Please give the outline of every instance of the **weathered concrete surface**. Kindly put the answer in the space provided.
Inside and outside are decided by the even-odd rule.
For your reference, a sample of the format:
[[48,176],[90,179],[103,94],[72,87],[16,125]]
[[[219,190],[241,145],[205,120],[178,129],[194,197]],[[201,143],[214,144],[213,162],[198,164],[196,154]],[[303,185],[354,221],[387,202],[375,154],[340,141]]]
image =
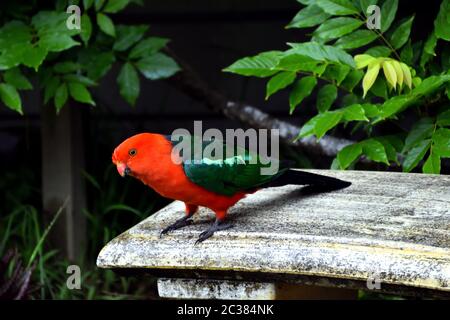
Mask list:
[[169,279],[158,279],[158,292],[160,297],[167,298],[202,299],[216,299],[239,300],[273,300],[276,296],[276,285],[272,283],[258,283],[242,281],[234,281],[195,279]]
[[234,228],[219,232],[202,244],[194,246],[195,241],[201,231],[205,230],[214,217],[208,209],[203,209],[196,215],[194,224],[165,236],[160,239],[159,234],[164,227],[183,215],[184,205],[179,202],[174,202],[108,243],[98,255],[97,265],[102,268],[125,268],[152,269],[161,271],[182,270],[222,272],[228,273],[239,272],[274,275],[279,279],[293,275],[316,279],[317,284],[345,286],[352,287],[358,281],[363,283],[373,278],[390,288],[401,287],[430,289],[445,295],[450,294],[450,176],[378,172],[310,170],[308,171],[337,177],[352,182],[352,186],[346,189],[322,194],[304,194],[302,187],[290,186],[261,190],[238,203],[230,212],[230,218],[235,224]]

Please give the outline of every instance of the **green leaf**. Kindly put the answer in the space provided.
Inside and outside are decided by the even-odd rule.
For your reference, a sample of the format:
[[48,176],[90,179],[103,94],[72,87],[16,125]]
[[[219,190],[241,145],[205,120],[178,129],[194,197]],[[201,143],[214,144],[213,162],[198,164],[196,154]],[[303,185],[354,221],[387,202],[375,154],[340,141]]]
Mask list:
[[384,4],[382,5],[380,14],[381,16],[381,29],[382,33],[386,32],[388,30],[395,18],[398,7],[398,0],[386,0]]
[[450,82],[448,82],[446,86],[446,89],[447,97],[450,101]]
[[426,139],[430,138],[434,130],[434,124],[431,118],[425,117],[427,118],[422,118],[417,122],[413,126],[409,132],[405,140],[405,144],[402,153],[404,153],[410,150],[420,142]]
[[446,158],[450,157],[450,129],[445,128],[441,128],[436,130],[432,137],[435,152],[441,156],[442,157],[446,157]]
[[0,98],[3,103],[9,108],[17,112],[22,115],[23,113],[22,109],[22,105],[20,96],[15,87],[9,84],[4,83],[0,83]]
[[388,160],[391,161],[395,162],[399,164],[398,161],[397,152],[394,146],[392,145],[391,140],[392,139],[388,139],[392,136],[386,136],[384,137],[376,137],[375,140],[376,140],[383,144],[384,147],[387,155]]
[[385,99],[386,100],[388,99],[386,82],[380,77],[379,76],[372,86],[370,90],[374,95]]
[[135,47],[133,47],[128,56],[131,59],[139,58],[156,53],[157,52],[166,46],[169,41],[170,40],[166,38],[154,37],[150,37],[137,43]]
[[370,30],[357,30],[357,31],[343,37],[337,40],[335,44],[338,48],[345,49],[353,49],[361,47],[366,45],[372,42],[378,38],[377,34]]
[[343,87],[350,91],[352,91],[355,86],[359,83],[364,74],[361,70],[352,70],[342,82],[341,85]]
[[435,56],[435,49],[437,42],[437,38],[434,32],[433,31],[425,43],[424,47],[424,51],[429,54]]
[[364,113],[367,117],[372,118],[376,117],[378,116],[380,111],[379,110],[377,106],[377,105],[367,103],[361,105],[364,110]]
[[402,133],[399,134],[380,137],[378,137],[388,141],[395,149],[397,152],[401,152],[403,150],[404,144],[404,138]]
[[14,67],[18,65],[22,62],[22,55],[28,51],[32,46],[31,44],[32,36],[30,27],[22,22],[14,20],[5,24],[4,26],[0,28],[0,70],[8,69]]
[[290,106],[290,114],[292,114],[299,103],[300,104],[303,100],[303,99],[309,96],[310,95],[317,84],[317,80],[315,77],[311,76],[306,76],[297,81],[292,90],[290,94],[289,100]]
[[5,82],[13,86],[17,89],[24,90],[28,90],[33,89],[32,85],[27,78],[23,75],[18,67],[12,69],[10,69],[6,71],[3,75]]
[[322,23],[330,17],[330,15],[326,13],[319,7],[315,5],[310,5],[300,10],[290,23],[285,28],[303,28],[312,27]]
[[180,70],[180,69],[176,62],[171,58],[159,52],[140,60],[135,64],[144,77],[148,79],[154,80],[167,78],[173,75]]
[[266,77],[271,76],[278,72],[278,70],[272,70],[278,64],[280,57],[282,53],[279,51],[271,51],[267,52],[264,52],[252,57],[246,57],[235,62],[231,65],[222,71],[230,72],[246,76]]
[[318,65],[322,63],[322,62],[315,60],[310,57],[298,54],[289,54],[279,60],[278,64],[273,68],[277,70],[290,71],[296,72],[301,71],[312,72],[316,72],[318,68]]
[[450,73],[449,75],[445,75],[431,76],[423,80],[417,87],[412,90],[410,94],[413,95],[425,96],[437,90],[450,80]]
[[87,10],[91,7],[94,2],[94,0],[83,0],[83,5],[85,10]]
[[344,147],[342,150],[341,149],[337,155],[338,162],[341,169],[345,169],[351,165],[362,153],[362,148],[361,144],[357,143]]
[[360,98],[360,97],[352,93],[348,93],[343,96],[341,103],[342,106],[350,105],[359,103],[361,99]]
[[265,99],[267,100],[271,95],[280,90],[286,87],[292,83],[295,79],[296,77],[296,73],[287,71],[285,72],[281,72],[271,78],[267,84],[266,92],[266,96]]
[[148,25],[136,25],[132,26],[120,25],[116,28],[117,33],[116,40],[112,48],[117,51],[124,51],[126,50],[143,38],[144,34],[148,29]]
[[328,84],[324,86],[318,91],[317,98],[317,108],[320,112],[324,112],[329,110],[332,104],[335,100],[337,97],[337,87],[331,84]]
[[[297,139],[308,136],[314,134],[314,129],[316,125],[318,118],[318,116],[315,116],[309,120],[303,125],[301,130],[297,138],[295,139]],[[320,113],[319,115],[321,115]]]
[[298,54],[308,56],[316,60],[323,61],[334,62],[340,64],[345,64],[349,66],[354,68],[355,64],[353,58],[347,53],[343,50],[335,47],[321,44],[313,42],[307,42],[305,43],[289,43],[287,44],[293,48],[285,52],[287,54],[295,53]]
[[320,38],[325,41],[341,37],[353,31],[361,26],[364,22],[360,20],[352,18],[346,17],[341,17],[328,20],[323,23],[314,31],[313,35]]
[[87,89],[83,84],[74,82],[71,82],[68,84],[69,88],[70,96],[75,100],[82,103],[90,104],[94,106],[95,106],[95,102],[92,99],[91,95]]
[[409,172],[417,166],[419,162],[423,159],[431,144],[431,140],[429,139],[427,140],[423,140],[412,149],[409,151],[405,158],[403,162],[403,171],[405,172]]
[[437,118],[436,124],[439,126],[450,126],[450,110],[446,110],[438,115]]
[[31,47],[23,54],[22,59],[22,61],[25,66],[32,68],[33,68],[36,72],[41,64],[42,64],[48,53],[49,52],[45,49],[40,47]]
[[341,168],[337,158],[334,158],[331,164],[330,169],[333,170],[340,170],[343,168]]
[[363,98],[364,98],[376,80],[379,73],[380,65],[380,61],[376,60],[370,63],[367,69],[367,71],[364,77],[363,82],[363,89],[364,93],[363,94]]
[[68,91],[67,84],[65,83],[61,83],[57,89],[55,93],[54,101],[56,110],[58,114],[67,101],[68,97]]
[[401,61],[402,61],[408,65],[412,65],[413,63],[413,58],[414,54],[411,43],[411,42],[410,38],[407,43],[403,48],[400,54]]
[[101,30],[108,35],[115,37],[116,33],[115,31],[115,27],[111,19],[106,15],[102,13],[97,13],[97,23],[100,29]]
[[439,38],[443,39],[447,41],[450,41],[450,20],[449,16],[450,8],[450,1],[448,0],[443,0],[441,3],[440,10],[436,19],[434,22],[435,30],[436,37]]
[[434,31],[433,31],[427,39],[424,46],[420,60],[420,65],[423,69],[425,66],[432,57],[436,56],[435,52],[435,48],[437,44],[437,38]]
[[391,52],[391,49],[385,46],[374,46],[376,47],[372,47],[365,52],[365,54],[371,55],[373,57],[389,57]]
[[376,5],[378,1],[376,0],[360,0],[359,3],[360,3],[360,7],[363,13],[367,16],[367,8],[372,5]]
[[31,23],[36,30],[39,39],[38,46],[50,52],[58,52],[66,50],[74,46],[79,45],[79,42],[73,40],[72,36],[80,34],[80,30],[67,28],[66,22],[67,22],[67,12],[49,11],[40,11],[32,18]]
[[386,151],[382,143],[374,139],[369,139],[362,142],[361,143],[363,151],[364,154],[371,160],[377,162],[385,163],[385,164],[389,165],[389,162],[387,156]]
[[314,132],[318,140],[319,139],[327,132],[336,126],[341,121],[343,114],[340,112],[326,112],[318,115],[317,118],[316,124],[314,128]]
[[89,48],[85,50],[80,54],[80,63],[84,66],[87,71],[88,77],[94,80],[97,80],[103,77],[110,69],[115,61],[115,55],[110,51],[103,52],[93,48]]
[[105,2],[105,0],[94,0],[95,2],[95,9],[96,11],[100,11],[100,10],[104,4]]
[[365,110],[363,108],[360,104],[356,104],[340,109],[343,113],[343,119],[346,121],[369,121],[366,116],[365,114]]
[[390,39],[391,45],[396,49],[398,49],[402,47],[408,40],[410,35],[412,23],[414,19],[414,15],[404,22],[395,30]]
[[59,87],[60,83],[59,77],[52,77],[45,86],[44,95],[44,104],[47,104],[50,99],[54,97],[58,87]]
[[109,13],[116,13],[122,10],[129,4],[130,0],[109,0],[108,2],[103,9],[104,12]]
[[440,174],[441,166],[441,160],[439,155],[435,152],[433,152],[433,147],[431,147],[430,154],[428,158],[422,167],[423,173],[432,174]]
[[74,72],[78,71],[81,67],[79,64],[71,61],[63,61],[65,62],[60,62],[55,64],[53,67],[53,71],[57,73],[67,73]]
[[358,14],[359,12],[358,10],[350,1],[346,0],[318,0],[314,3],[322,8],[326,13],[334,15],[343,15]]
[[130,105],[134,106],[137,98],[139,96],[140,88],[140,84],[138,75],[136,70],[132,64],[128,62],[124,64],[119,73],[117,80],[120,89],[120,93],[124,98]]
[[85,76],[78,74],[65,74],[64,76],[63,74],[63,79],[67,82],[77,82],[86,86],[94,86],[98,84],[93,80]]
[[322,75],[323,78],[333,81],[335,81],[337,85],[340,85],[341,83],[349,73],[350,69],[351,68],[346,65],[338,65],[330,64],[332,65],[328,65],[326,69]]
[[80,20],[81,26],[81,31],[80,36],[85,45],[87,45],[92,33],[92,23],[89,16],[85,13],[81,16]]
[[380,115],[382,119],[385,119],[390,117],[405,109],[415,101],[415,97],[414,97],[410,95],[402,95],[398,96],[395,96],[384,102],[380,109],[381,109]]

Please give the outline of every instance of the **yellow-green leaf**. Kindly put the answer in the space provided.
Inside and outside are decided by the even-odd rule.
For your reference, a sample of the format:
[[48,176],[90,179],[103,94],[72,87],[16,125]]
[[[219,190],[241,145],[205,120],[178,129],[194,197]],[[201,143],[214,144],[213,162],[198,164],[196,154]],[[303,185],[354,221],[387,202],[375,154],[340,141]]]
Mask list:
[[365,97],[369,89],[371,88],[375,81],[378,75],[380,67],[380,65],[379,61],[375,60],[369,64],[367,71],[363,79],[363,90],[364,92],[363,97]]
[[393,66],[391,61],[384,61],[383,64],[383,68],[384,74],[389,84],[395,89],[397,81],[397,75],[394,66]]
[[356,55],[354,58],[356,64],[356,68],[359,69],[363,68],[367,66],[376,59],[370,55],[366,54],[358,54],[360,55]]
[[399,85],[401,89],[403,85],[404,76],[403,72],[402,67],[401,67],[399,62],[395,60],[392,60],[390,61],[395,70],[396,75],[397,79],[397,82]]
[[404,81],[409,88],[411,89],[412,87],[412,78],[410,70],[408,66],[404,63],[400,63],[401,68],[402,68],[404,79]]

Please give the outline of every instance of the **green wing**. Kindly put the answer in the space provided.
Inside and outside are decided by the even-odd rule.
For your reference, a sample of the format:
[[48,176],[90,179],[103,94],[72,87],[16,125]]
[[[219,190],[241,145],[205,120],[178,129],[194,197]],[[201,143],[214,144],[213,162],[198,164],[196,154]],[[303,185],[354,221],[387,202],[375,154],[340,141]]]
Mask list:
[[[235,147],[235,152],[230,156],[226,158],[226,145],[220,141],[215,140],[202,143],[202,156],[195,158],[193,156],[189,159],[183,161],[184,172],[192,182],[203,187],[208,190],[222,195],[231,196],[240,191],[254,189],[271,181],[283,173],[288,168],[282,168],[272,175],[267,175],[261,174],[261,169],[265,167],[269,167],[269,164],[262,164],[257,154],[239,147]],[[224,156],[219,158],[212,156],[205,156],[204,150],[213,142],[217,144],[221,144]],[[193,158],[198,160],[192,160]]]

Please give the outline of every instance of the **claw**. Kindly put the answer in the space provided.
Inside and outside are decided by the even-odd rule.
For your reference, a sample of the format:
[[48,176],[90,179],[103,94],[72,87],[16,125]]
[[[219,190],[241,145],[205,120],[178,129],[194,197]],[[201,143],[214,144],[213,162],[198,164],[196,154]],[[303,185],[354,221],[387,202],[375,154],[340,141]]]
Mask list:
[[162,235],[167,234],[168,232],[176,230],[189,225],[194,221],[191,219],[191,215],[187,215],[182,218],[176,221],[172,224],[167,227],[161,231],[160,236],[161,239]]
[[196,240],[195,245],[196,245],[204,241],[209,238],[217,231],[225,230],[233,227],[232,223],[221,221],[223,220],[216,219],[214,223],[206,230],[204,232],[200,233],[199,238]]

